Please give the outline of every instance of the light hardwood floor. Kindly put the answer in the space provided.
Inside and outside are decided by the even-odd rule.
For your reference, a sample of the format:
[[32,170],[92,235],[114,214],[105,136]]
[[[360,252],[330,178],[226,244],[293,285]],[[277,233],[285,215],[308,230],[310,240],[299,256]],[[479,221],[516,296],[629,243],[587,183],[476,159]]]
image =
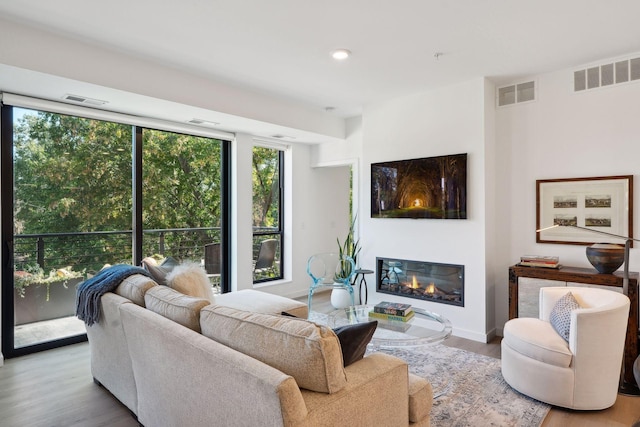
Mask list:
[[[89,347],[87,342],[9,360],[0,369],[0,427],[66,427],[70,426],[87,427],[134,427],[139,425],[129,411],[105,390],[93,383],[89,365]],[[571,411],[553,408],[543,422],[542,427],[594,427],[598,426],[627,427],[640,420],[640,397],[619,396],[613,408],[601,411]],[[496,358],[500,357],[500,338],[486,344],[455,337],[445,340],[446,345]],[[327,295],[320,294],[314,298],[314,310],[328,312],[331,308]]]

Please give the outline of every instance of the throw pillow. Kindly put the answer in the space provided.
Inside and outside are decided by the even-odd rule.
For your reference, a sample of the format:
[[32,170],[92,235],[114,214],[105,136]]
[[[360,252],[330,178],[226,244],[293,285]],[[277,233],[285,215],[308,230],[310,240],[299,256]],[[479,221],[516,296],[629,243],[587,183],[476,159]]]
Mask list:
[[156,282],[161,285],[167,285],[167,281],[166,276],[179,264],[174,258],[170,257],[165,258],[159,266],[153,257],[148,257],[143,259],[141,264],[144,269],[148,271]]
[[212,286],[203,268],[198,263],[186,261],[174,268],[171,272],[166,275],[166,281],[168,286],[183,294],[194,297],[208,299],[211,303],[215,302]]
[[243,311],[220,305],[209,305],[200,311],[200,323],[203,335],[269,365],[294,378],[300,388],[323,393],[335,393],[347,386],[346,376],[341,358],[339,341],[330,328],[303,319]]
[[[343,366],[346,367],[355,362],[363,358],[367,347],[377,327],[378,321],[373,321],[360,324],[347,325],[339,327],[333,329],[339,340],[343,357]],[[289,317],[297,317],[289,313],[282,311],[281,315]]]
[[343,357],[343,362],[345,367],[363,358],[367,347],[377,327],[378,321],[373,321],[365,323],[341,326],[333,329],[339,340]]
[[569,340],[571,317],[571,311],[572,311],[581,307],[571,292],[568,292],[557,301],[550,314],[549,320],[554,329],[557,331],[560,336],[568,342]]

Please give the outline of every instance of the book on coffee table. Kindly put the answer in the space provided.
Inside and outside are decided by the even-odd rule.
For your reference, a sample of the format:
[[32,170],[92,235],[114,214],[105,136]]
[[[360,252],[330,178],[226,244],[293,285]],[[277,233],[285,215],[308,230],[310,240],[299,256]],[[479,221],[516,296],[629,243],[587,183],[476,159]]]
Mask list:
[[374,311],[368,313],[370,318],[379,319],[387,321],[400,322],[408,322],[413,318],[415,313],[413,311],[409,312],[406,316],[392,315],[394,314],[378,313]]
[[411,304],[383,301],[374,306],[374,312],[384,314],[399,316],[406,316],[413,311]]

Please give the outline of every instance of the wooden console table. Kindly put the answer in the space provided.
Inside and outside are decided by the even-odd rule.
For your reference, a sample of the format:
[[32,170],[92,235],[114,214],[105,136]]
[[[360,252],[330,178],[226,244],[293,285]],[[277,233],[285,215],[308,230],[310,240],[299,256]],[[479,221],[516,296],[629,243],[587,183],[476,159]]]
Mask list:
[[[521,266],[510,266],[509,271],[509,319],[518,317],[518,278],[530,278],[566,282],[568,287],[575,283],[577,284],[622,287],[623,281],[623,273],[616,272],[612,274],[600,274],[595,269],[571,267],[562,267],[557,269]],[[633,373],[633,364],[639,353],[638,340],[639,311],[638,285],[640,274],[636,272],[630,272],[628,296],[631,301],[623,362],[624,368],[624,375],[620,387],[621,392],[631,394],[638,394],[638,388]]]

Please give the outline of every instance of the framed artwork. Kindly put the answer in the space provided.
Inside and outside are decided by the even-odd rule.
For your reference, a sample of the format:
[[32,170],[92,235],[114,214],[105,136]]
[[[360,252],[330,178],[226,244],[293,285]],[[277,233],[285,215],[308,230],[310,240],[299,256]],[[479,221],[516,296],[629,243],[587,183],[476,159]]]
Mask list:
[[[624,245],[626,240],[566,226],[575,226],[612,234],[633,238],[633,175],[620,176],[540,180],[536,180],[536,230],[543,230],[536,232],[536,243],[555,243],[585,245],[597,243],[615,243]],[[545,228],[559,226],[551,229]]]

